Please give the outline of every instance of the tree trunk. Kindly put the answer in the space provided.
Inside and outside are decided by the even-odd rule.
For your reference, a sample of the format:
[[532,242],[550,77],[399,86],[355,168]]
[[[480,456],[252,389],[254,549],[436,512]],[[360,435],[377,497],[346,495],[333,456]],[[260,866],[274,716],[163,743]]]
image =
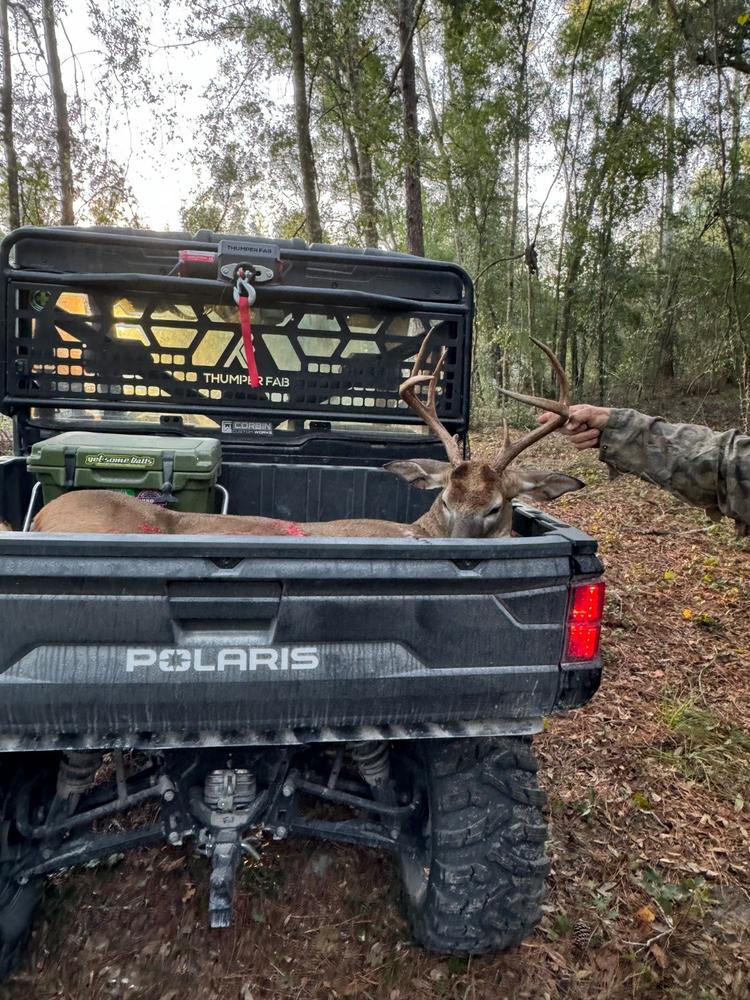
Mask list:
[[513,176],[511,198],[510,230],[508,244],[508,254],[509,258],[507,276],[506,321],[507,326],[511,325],[514,301],[514,285],[515,269],[518,262],[514,259],[516,252],[518,209],[520,149],[520,135],[519,124],[517,120],[513,144]]
[[377,247],[378,243],[378,235],[375,204],[372,159],[371,155],[364,151],[362,139],[358,140],[353,129],[342,116],[342,125],[349,150],[349,157],[355,180],[360,207],[358,222],[358,226],[366,246]]
[[364,142],[360,139],[359,148],[359,165],[358,182],[361,212],[361,223],[366,245],[370,247],[378,247],[377,214],[375,200],[373,161],[371,153],[365,147]]
[[659,271],[662,285],[661,292],[661,325],[658,376],[663,379],[673,380],[674,376],[675,325],[674,318],[674,277],[672,265],[672,248],[674,228],[674,185],[676,168],[675,163],[675,64],[672,56],[668,71],[668,85],[665,136],[664,181],[664,191],[660,247]]
[[552,350],[557,353],[558,330],[560,319],[560,299],[563,263],[564,252],[570,202],[570,184],[567,180],[564,205],[563,205],[556,273],[555,292],[554,317],[552,339]]
[[360,206],[359,225],[366,246],[378,247],[378,236],[373,161],[366,137],[366,113],[361,106],[360,91],[361,85],[359,60],[353,57],[357,54],[351,51],[345,54],[345,71],[347,83],[346,88],[339,84],[342,95],[347,91],[350,97],[352,125],[344,121],[346,113],[342,111],[342,122],[352,138],[348,140],[354,159],[356,183]]
[[49,78],[55,113],[56,125],[56,138],[61,199],[61,220],[64,225],[73,225],[75,221],[74,214],[74,198],[71,156],[72,143],[66,93],[63,83],[57,45],[53,0],[43,0],[42,11]]
[[[518,223],[518,199],[519,191],[521,131],[526,131],[528,124],[528,110],[526,98],[526,87],[529,41],[535,6],[535,0],[530,5],[524,0],[521,5],[520,20],[521,27],[517,43],[521,52],[515,89],[515,119],[513,127],[513,175],[511,197],[511,208],[509,240],[507,282],[506,317],[506,325],[511,326],[515,293],[515,271],[518,263],[515,259]],[[529,326],[531,331],[531,286],[529,282],[528,286],[529,304]]]
[[309,109],[307,96],[303,24],[300,0],[288,0],[291,28],[290,40],[295,116],[299,159],[302,181],[307,233],[311,242],[322,242],[323,238],[317,196],[315,162],[309,126]]
[[739,180],[741,164],[742,127],[742,87],[737,73],[735,71],[733,84],[730,80],[728,87],[728,95],[732,117],[732,137],[729,156],[731,191],[736,194],[733,189]]
[[399,26],[399,38],[402,57],[400,75],[403,115],[404,139],[406,222],[408,251],[424,257],[424,240],[420,161],[415,64],[413,48],[414,0],[399,0],[398,6]]
[[[583,247],[575,240],[570,250],[563,290],[563,299],[561,323],[560,328],[559,357],[562,364],[566,368],[566,357],[569,344],[571,340],[573,302],[578,278],[582,261]],[[577,355],[572,358],[574,369],[573,373],[575,378],[575,367],[577,363]],[[574,351],[570,352],[575,355]]]
[[5,157],[8,194],[9,224],[11,229],[19,228],[21,220],[19,190],[18,167],[13,128],[13,106],[11,56],[8,15],[8,0],[0,0],[0,38],[2,46],[2,61],[3,65],[2,86],[0,97],[0,105],[2,109],[3,142]]
[[567,349],[570,343],[572,372],[575,387],[580,389],[580,375],[578,365],[578,346],[577,331],[573,322],[573,307],[577,283],[583,263],[587,236],[597,201],[601,192],[607,167],[606,160],[601,163],[591,165],[586,177],[582,195],[579,200],[583,207],[577,210],[570,218],[571,239],[563,291],[563,302],[560,335],[560,358],[564,366]]
[[574,323],[570,328],[569,337],[570,341],[571,367],[573,391],[577,396],[580,386],[579,357],[578,349],[579,347],[578,334],[578,326]]
[[452,163],[445,142],[445,138],[436,111],[429,78],[423,40],[420,32],[417,32],[418,49],[420,60],[420,66],[425,95],[428,107],[433,136],[439,151],[445,173],[445,179],[448,202],[453,224],[453,239],[457,262],[463,265],[464,261],[464,252],[460,217],[454,184]]
[[[354,179],[358,194],[359,192],[359,151],[354,133],[345,116],[342,115],[342,129],[347,144],[349,156],[349,163]],[[361,201],[360,203],[360,209],[357,215],[358,228],[361,228]],[[354,207],[352,204],[352,213],[354,216]]]
[[607,305],[607,284],[608,262],[612,239],[612,214],[609,206],[605,205],[604,216],[599,234],[598,247],[598,265],[599,269],[597,295],[597,363],[598,401],[600,405],[604,404],[607,389],[606,370],[606,339],[607,325],[606,321]]

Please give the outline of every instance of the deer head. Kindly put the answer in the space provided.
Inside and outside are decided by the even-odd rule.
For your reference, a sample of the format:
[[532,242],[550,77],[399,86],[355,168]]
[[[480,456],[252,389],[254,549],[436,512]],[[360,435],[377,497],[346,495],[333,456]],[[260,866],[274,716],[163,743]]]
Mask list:
[[[385,466],[387,470],[401,476],[416,488],[441,490],[431,508],[416,524],[431,537],[493,537],[510,535],[512,523],[512,498],[521,496],[550,500],[585,486],[581,480],[556,472],[546,472],[512,466],[515,459],[530,446],[565,423],[568,417],[569,389],[567,378],[560,362],[546,345],[532,338],[532,342],[548,356],[557,377],[560,397],[556,400],[524,395],[503,389],[505,395],[539,408],[557,413],[557,418],[529,432],[511,445],[507,425],[500,450],[490,462],[463,459],[457,442],[437,416],[435,401],[437,388],[446,358],[447,348],[443,349],[431,375],[422,372],[429,348],[429,333],[423,341],[410,375],[400,388],[400,396],[441,440],[447,453],[448,462],[426,459],[394,461]],[[427,383],[426,402],[417,395],[416,386]]]

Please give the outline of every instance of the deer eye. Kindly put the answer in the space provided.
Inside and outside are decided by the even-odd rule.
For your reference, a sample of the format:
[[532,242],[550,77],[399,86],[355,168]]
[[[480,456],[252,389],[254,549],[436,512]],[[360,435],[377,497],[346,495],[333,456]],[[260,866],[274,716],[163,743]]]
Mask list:
[[485,517],[491,517],[499,513],[502,507],[502,501],[486,512]]

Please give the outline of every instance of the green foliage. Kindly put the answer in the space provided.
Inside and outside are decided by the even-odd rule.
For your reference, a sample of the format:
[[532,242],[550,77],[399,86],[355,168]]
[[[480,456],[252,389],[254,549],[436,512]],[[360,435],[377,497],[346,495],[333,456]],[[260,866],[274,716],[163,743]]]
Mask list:
[[246,182],[252,179],[252,164],[246,159],[244,147],[232,141],[217,145],[205,153],[204,169],[208,176],[208,182],[205,187],[191,192],[191,200],[183,203],[181,210],[182,225],[189,232],[206,229],[216,232],[243,232],[247,227],[248,208],[246,202]]
[[590,894],[593,905],[599,919],[605,924],[617,919],[619,915],[618,904],[618,896],[614,883],[606,883],[599,885],[589,879],[583,883]]
[[640,792],[635,792],[631,797],[631,801],[636,809],[647,811],[651,810],[652,805],[647,796]]
[[671,767],[685,779],[702,781],[724,797],[734,801],[739,797],[745,799],[750,791],[750,735],[736,727],[728,727],[720,722],[708,711],[699,707],[694,698],[666,700],[660,709],[663,720],[672,736],[665,746],[652,752],[654,757]]
[[566,936],[573,930],[573,921],[566,914],[560,913],[555,916],[550,928],[547,932],[547,936],[549,940],[554,941]]
[[[718,0],[715,39],[710,5],[599,0],[425,0],[413,38],[419,97],[419,147],[426,254],[459,263],[477,280],[473,387],[476,417],[522,424],[534,419],[526,409],[501,401],[500,385],[551,390],[548,366],[529,349],[529,334],[542,336],[563,356],[578,399],[648,407],[680,393],[734,392],[737,380],[750,418],[750,281],[744,264],[750,242],[750,144],[742,46],[747,36],[746,6],[736,0]],[[183,82],[151,48],[150,17],[158,11],[174,23],[173,45],[216,59],[215,71],[194,124],[189,151],[198,178],[181,205],[184,228],[307,235],[291,77],[291,25],[288,0],[191,0],[178,24],[176,0],[113,0],[107,8],[90,4],[89,25],[102,49],[101,87],[69,94],[77,209],[82,222],[129,224],[139,221],[126,170],[108,151],[109,118],[134,101],[153,110],[154,130],[140,142],[171,141]],[[319,205],[326,240],[406,249],[404,166],[407,158],[399,87],[401,58],[396,5],[363,0],[302,0],[307,99]],[[33,3],[28,17],[12,4],[15,120],[23,221],[41,225],[59,219],[54,132]],[[539,273],[530,276],[521,257],[532,239],[539,257]],[[716,41],[724,76],[717,78],[708,41]],[[7,186],[0,176],[0,208],[7,202]],[[695,628],[719,627],[697,617]]]
[[645,867],[637,883],[659,906],[666,915],[671,915],[682,906],[686,904],[697,907],[701,913],[706,910],[711,904],[710,888],[702,876],[685,878],[676,883],[667,881],[659,871],[650,867]]

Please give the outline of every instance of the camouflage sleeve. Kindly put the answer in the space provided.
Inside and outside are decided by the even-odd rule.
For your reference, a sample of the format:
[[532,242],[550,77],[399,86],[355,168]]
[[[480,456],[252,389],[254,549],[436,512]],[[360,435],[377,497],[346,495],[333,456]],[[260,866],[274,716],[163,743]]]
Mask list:
[[710,517],[717,519],[724,515],[743,525],[750,525],[750,437],[735,430],[716,432],[706,427],[688,424],[671,424],[659,417],[652,417],[630,409],[612,409],[609,422],[600,438],[600,458],[621,472],[632,473],[661,487],[691,504],[705,508]]

